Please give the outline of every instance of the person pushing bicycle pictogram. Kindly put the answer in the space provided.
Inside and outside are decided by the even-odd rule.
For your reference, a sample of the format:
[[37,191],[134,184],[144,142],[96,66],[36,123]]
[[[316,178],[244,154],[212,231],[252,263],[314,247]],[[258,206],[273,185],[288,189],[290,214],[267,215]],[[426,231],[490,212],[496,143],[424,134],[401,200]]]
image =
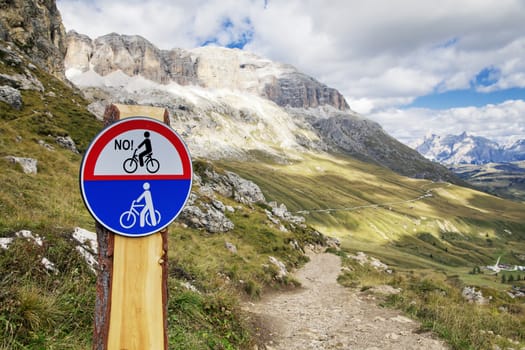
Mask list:
[[[130,209],[122,213],[120,217],[120,222],[121,226],[127,229],[133,227],[136,223],[136,217],[139,216],[139,225],[142,229],[146,225],[153,227],[159,224],[161,216],[159,211],[154,208],[153,202],[150,190],[150,184],[146,181],[143,185],[144,192],[136,199],[132,201]],[[142,208],[139,213],[138,208]]]

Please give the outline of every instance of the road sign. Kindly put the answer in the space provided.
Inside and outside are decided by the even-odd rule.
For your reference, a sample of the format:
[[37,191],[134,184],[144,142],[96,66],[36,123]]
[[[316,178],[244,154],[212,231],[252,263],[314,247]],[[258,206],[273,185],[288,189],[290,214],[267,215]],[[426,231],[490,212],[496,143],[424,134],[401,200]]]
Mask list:
[[192,177],[192,168],[189,152],[179,135],[167,125],[148,117],[130,117],[117,122],[101,131],[92,142],[85,154],[80,169],[80,185],[83,198],[87,208],[97,221],[111,231],[129,237],[138,237],[152,234],[159,231],[169,225],[181,211],[190,193]]

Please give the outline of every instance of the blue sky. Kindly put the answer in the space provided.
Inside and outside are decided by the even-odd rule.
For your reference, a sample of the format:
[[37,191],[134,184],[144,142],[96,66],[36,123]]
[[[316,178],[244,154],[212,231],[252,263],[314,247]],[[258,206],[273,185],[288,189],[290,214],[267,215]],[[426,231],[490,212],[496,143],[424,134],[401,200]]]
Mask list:
[[525,0],[480,0],[470,1],[442,0],[438,2],[429,0],[332,0],[328,2],[321,0],[102,0],[56,0],[67,30],[74,29],[93,38],[112,32],[141,35],[162,49],[189,48],[205,45],[214,45],[247,50],[272,60],[291,64],[301,71],[338,90],[345,96],[352,109],[371,119],[378,121],[393,136],[407,143],[411,143],[429,133],[443,134],[467,132],[505,142],[525,136]]
[[[434,92],[430,94],[416,97],[411,103],[402,108],[418,108],[441,109],[445,109],[463,107],[467,106],[480,107],[490,104],[499,104],[509,100],[525,99],[525,88],[513,88],[488,92],[479,92],[472,88],[468,89],[456,90],[452,90],[444,92]],[[525,114],[524,116],[524,124],[525,122]]]

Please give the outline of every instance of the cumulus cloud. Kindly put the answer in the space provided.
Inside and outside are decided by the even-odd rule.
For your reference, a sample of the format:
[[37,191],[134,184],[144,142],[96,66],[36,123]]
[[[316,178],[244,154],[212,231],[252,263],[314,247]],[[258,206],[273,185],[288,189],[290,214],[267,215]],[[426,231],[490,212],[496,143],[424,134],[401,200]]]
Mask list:
[[432,133],[440,135],[457,134],[467,130],[471,134],[488,138],[504,144],[510,140],[522,139],[525,134],[525,126],[523,122],[525,114],[525,100],[510,100],[499,104],[491,104],[481,107],[467,107],[438,110],[419,108],[400,109],[392,108],[370,114],[370,118],[380,123],[388,133],[407,144],[412,145],[428,133]]

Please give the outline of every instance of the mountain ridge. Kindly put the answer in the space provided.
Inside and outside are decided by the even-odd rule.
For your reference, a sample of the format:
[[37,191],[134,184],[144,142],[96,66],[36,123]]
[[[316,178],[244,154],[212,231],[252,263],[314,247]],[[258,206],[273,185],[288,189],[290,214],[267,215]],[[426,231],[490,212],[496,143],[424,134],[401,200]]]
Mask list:
[[447,165],[460,164],[475,164],[480,165],[490,163],[512,162],[525,160],[525,139],[518,140],[511,144],[501,146],[496,142],[487,138],[468,134],[466,131],[458,135],[451,135],[441,136],[433,134],[425,136],[424,140],[419,144],[415,146],[416,150],[428,159]]
[[173,82],[182,85],[192,84],[208,88],[224,88],[244,90],[256,93],[273,101],[282,106],[303,107],[315,107],[329,104],[340,110],[348,110],[349,107],[344,98],[337,90],[330,88],[314,79],[299,72],[290,65],[275,63],[238,49],[230,49],[215,47],[202,47],[189,50],[182,49],[160,50],[143,37],[110,33],[92,40],[85,35],[70,30],[67,35],[68,48],[64,61],[67,69],[79,69],[82,73],[91,70],[103,76],[118,70],[130,76],[140,75],[157,83],[166,84]]

